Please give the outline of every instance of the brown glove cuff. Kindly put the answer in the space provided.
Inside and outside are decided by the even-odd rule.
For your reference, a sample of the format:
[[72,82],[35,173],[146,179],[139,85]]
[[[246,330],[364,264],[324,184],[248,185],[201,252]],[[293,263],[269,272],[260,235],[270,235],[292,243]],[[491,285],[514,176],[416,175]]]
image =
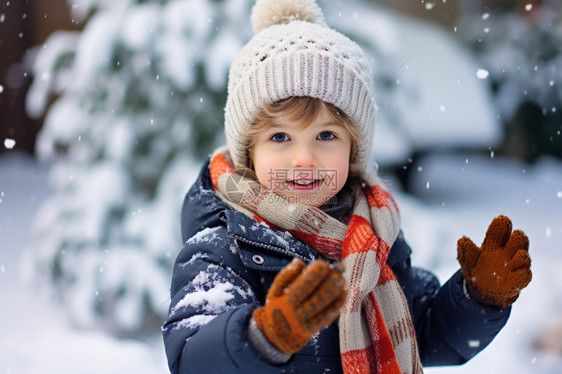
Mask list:
[[266,337],[262,331],[258,326],[253,316],[250,320],[247,332],[248,332],[248,342],[258,357],[269,364],[276,365],[280,365],[289,361],[292,355],[283,353],[272,344]]
[[510,305],[511,303],[508,304],[504,306],[500,306],[489,302],[480,297],[473,292],[468,285],[465,277],[463,275],[462,280],[462,287],[465,298],[474,302],[482,305],[487,307],[498,308],[504,308]]

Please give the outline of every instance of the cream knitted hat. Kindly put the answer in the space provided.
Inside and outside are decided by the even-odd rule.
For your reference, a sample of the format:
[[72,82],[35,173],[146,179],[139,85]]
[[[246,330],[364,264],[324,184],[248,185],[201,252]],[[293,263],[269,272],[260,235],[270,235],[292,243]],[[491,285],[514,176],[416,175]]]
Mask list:
[[243,48],[232,64],[229,72],[228,95],[225,111],[225,126],[226,140],[235,168],[248,166],[247,151],[249,131],[254,122],[254,116],[265,102],[272,103],[294,96],[307,96],[320,99],[339,108],[351,119],[361,136],[357,149],[357,165],[362,172],[368,164],[375,119],[375,104],[372,88],[372,76],[366,56],[359,46],[348,38],[325,24],[321,10],[314,0],[258,0],[253,8],[251,19],[255,35]]

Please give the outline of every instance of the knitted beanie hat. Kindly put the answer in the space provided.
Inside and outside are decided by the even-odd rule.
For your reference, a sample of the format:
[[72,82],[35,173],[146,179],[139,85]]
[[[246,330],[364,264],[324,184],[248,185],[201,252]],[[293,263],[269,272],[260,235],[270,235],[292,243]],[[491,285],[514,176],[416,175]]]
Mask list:
[[227,143],[235,168],[248,166],[247,153],[249,130],[254,123],[254,116],[262,108],[264,103],[273,103],[293,96],[317,98],[334,105],[346,114],[357,128],[360,138],[357,148],[356,163],[360,171],[364,171],[368,163],[375,121],[375,104],[372,88],[372,75],[365,54],[357,44],[325,24],[321,10],[314,0],[258,0],[254,6],[251,18],[255,35],[243,48],[232,64],[229,72],[228,95],[225,111],[225,130]]

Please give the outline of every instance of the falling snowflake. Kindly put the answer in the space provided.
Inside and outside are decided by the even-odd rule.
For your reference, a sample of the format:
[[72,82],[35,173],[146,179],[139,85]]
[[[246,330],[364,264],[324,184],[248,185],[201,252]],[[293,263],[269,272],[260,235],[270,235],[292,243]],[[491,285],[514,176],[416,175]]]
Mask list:
[[12,149],[15,145],[16,143],[14,139],[6,138],[4,141],[4,145],[6,149]]
[[478,69],[476,74],[478,79],[487,79],[489,75],[489,71],[484,69]]

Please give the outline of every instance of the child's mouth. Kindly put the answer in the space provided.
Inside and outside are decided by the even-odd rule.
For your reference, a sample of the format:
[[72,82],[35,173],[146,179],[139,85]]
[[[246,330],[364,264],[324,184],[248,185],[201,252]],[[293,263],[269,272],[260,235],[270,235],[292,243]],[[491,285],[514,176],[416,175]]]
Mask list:
[[313,190],[318,189],[321,184],[324,181],[321,179],[301,179],[297,180],[287,180],[287,184],[293,189],[298,190]]

